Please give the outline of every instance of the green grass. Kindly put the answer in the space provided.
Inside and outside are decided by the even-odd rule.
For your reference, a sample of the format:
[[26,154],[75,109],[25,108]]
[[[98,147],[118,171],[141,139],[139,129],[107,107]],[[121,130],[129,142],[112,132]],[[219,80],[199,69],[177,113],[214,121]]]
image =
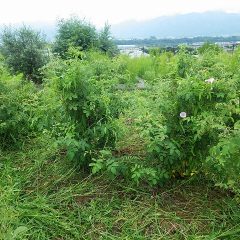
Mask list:
[[21,151],[1,152],[0,160],[0,239],[4,240],[17,239],[36,239],[43,240],[48,239],[57,240],[80,239],[187,239],[239,239],[240,233],[240,209],[237,203],[231,195],[216,188],[210,183],[203,180],[180,181],[164,187],[152,188],[145,186],[136,187],[121,179],[114,179],[110,180],[104,176],[92,176],[72,168],[72,164],[65,159],[64,153],[58,152],[49,139],[37,139],[26,145]]

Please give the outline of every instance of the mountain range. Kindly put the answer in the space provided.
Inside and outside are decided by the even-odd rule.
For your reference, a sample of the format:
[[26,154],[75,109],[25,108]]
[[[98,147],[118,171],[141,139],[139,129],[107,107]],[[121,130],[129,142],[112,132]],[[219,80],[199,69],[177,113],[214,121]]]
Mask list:
[[[197,13],[181,14],[169,16],[163,16],[148,20],[142,21],[133,21],[135,20],[120,23],[115,25],[112,25],[111,29],[113,37],[117,39],[148,38],[152,36],[159,38],[181,38],[185,37],[208,36],[212,37],[217,36],[240,36],[240,13],[212,12],[206,12],[202,13]],[[25,23],[25,24],[30,26],[36,30],[40,30],[46,35],[48,40],[53,40],[56,33],[56,22],[43,22],[39,22]],[[13,26],[20,26],[20,23]]]
[[159,38],[180,38],[184,37],[207,36],[225,36],[240,35],[240,13],[211,12],[206,12],[202,13],[193,13],[169,16],[165,16],[156,18],[150,20],[142,21],[131,21],[125,22],[112,26],[112,33],[114,37],[122,39],[143,38],[148,38],[152,36]]

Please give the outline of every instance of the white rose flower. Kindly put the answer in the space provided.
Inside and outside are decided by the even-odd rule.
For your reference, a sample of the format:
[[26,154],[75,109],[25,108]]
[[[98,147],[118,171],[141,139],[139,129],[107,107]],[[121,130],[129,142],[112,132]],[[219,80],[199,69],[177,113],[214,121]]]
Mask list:
[[207,83],[211,83],[211,84],[216,80],[213,78],[211,78],[204,81]]
[[181,112],[180,115],[181,118],[186,118],[187,117],[187,113],[185,112]]

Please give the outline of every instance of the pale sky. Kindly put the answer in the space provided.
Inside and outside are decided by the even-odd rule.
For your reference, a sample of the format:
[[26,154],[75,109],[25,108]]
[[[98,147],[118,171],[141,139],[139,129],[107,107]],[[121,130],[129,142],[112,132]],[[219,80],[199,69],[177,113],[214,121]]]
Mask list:
[[65,18],[71,15],[77,15],[81,18],[84,18],[97,26],[102,26],[107,20],[111,25],[128,20],[143,20],[165,15],[171,15],[179,13],[201,12],[208,11],[216,11],[214,10],[229,12],[240,12],[240,0],[0,0],[0,22],[5,24],[21,22],[50,21],[54,21],[58,18]]

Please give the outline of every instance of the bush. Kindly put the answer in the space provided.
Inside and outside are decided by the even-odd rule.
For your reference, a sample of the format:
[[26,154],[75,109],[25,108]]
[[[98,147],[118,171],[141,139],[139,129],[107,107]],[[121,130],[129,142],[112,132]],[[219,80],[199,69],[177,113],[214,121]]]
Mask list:
[[210,149],[210,154],[207,159],[206,166],[208,170],[206,175],[217,184],[216,185],[225,189],[229,189],[233,191],[239,195],[240,193],[240,178],[239,180],[240,163],[239,159],[240,153],[240,148],[239,144],[240,138],[240,133],[239,122],[236,122],[234,130],[232,130],[222,135],[219,140],[218,144]]
[[[127,100],[133,104],[128,112],[135,123],[135,131],[139,130],[140,136],[145,141],[146,153],[145,157],[131,156],[115,156],[114,152],[104,150],[94,158],[91,164],[93,172],[106,172],[111,176],[117,176],[122,175],[137,183],[144,181],[152,185],[165,183],[172,178],[183,178],[198,174],[204,174],[212,178],[217,185],[232,189],[237,193],[239,188],[238,173],[238,154],[239,149],[237,143],[239,131],[235,127],[240,119],[239,102],[239,81],[238,72],[232,63],[238,59],[235,55],[234,60],[228,61],[229,57],[226,53],[204,53],[201,57],[197,58],[190,56],[182,49],[177,56],[169,56],[169,63],[173,68],[168,72],[159,66],[169,68],[162,60],[167,58],[165,54],[146,60],[151,62],[150,66],[158,77],[153,81],[149,81],[150,87],[142,93],[136,92],[131,92]],[[145,60],[141,63],[142,58],[132,60],[122,56],[121,61],[125,62],[130,73],[136,75],[136,67],[129,68],[128,62],[134,63],[140,62],[139,67]],[[229,70],[233,69],[235,73]]]
[[27,83],[21,80],[21,76],[17,77],[12,77],[11,75],[11,79],[5,79],[0,78],[0,132],[0,148],[4,149],[14,147],[20,147],[24,142],[31,134],[33,129],[31,122],[33,116],[35,101],[35,88],[31,83]]
[[66,65],[62,64],[65,70],[50,79],[52,85],[60,96],[67,115],[70,119],[73,127],[71,132],[68,133],[65,139],[65,143],[68,149],[68,156],[72,159],[76,159],[80,166],[88,166],[89,163],[93,154],[98,151],[105,148],[114,148],[116,141],[118,132],[116,123],[122,108],[119,94],[116,87],[123,73],[118,71],[118,64],[116,61],[108,59],[108,57],[95,53],[90,53],[85,56],[85,60],[80,60],[77,58],[65,61]]
[[218,45],[207,42],[208,43],[204,43],[198,50],[199,53],[202,54],[209,52],[218,53],[222,52],[222,48],[219,46]]
[[105,24],[104,28],[100,31],[99,36],[99,49],[104,53],[108,54],[109,56],[113,56],[117,55],[118,51],[117,47],[113,41],[110,30],[110,25],[106,24]]
[[47,61],[46,43],[43,37],[40,33],[36,32],[30,28],[24,26],[18,29],[5,28],[1,36],[1,45],[0,49],[5,59],[7,65],[11,71],[15,74],[23,73],[24,77],[37,83],[41,82],[42,78],[41,74],[39,70]]
[[66,58],[68,50],[70,47],[79,48],[84,51],[84,50],[88,50],[92,48],[98,47],[98,36],[95,27],[91,25],[91,24],[81,20],[76,17],[72,17],[72,18],[65,20],[63,19],[58,22],[58,27],[56,39],[54,44],[53,51],[61,56],[61,57]]
[[98,33],[94,26],[87,22],[76,17],[72,17],[69,19],[63,19],[58,22],[58,27],[56,39],[52,50],[64,59],[69,58],[68,52],[69,53],[69,48],[78,49],[81,51],[87,51],[91,49],[100,51],[110,56],[115,56],[118,52],[117,46],[114,43],[110,33],[110,27],[107,23],[104,28]]
[[[229,142],[227,149],[231,147],[231,141],[236,141],[236,130],[233,138],[225,134],[234,130],[234,126],[240,118],[239,111],[239,81],[237,77],[228,78],[231,75],[224,70],[228,67],[220,64],[221,60],[211,63],[211,67],[202,64],[202,59],[192,60],[191,65],[187,65],[186,70],[190,73],[186,74],[179,73],[181,78],[171,79],[165,79],[160,82],[156,83],[152,91],[152,99],[153,105],[149,111],[148,117],[144,117],[141,122],[142,132],[146,134],[150,142],[147,148],[149,155],[147,166],[153,166],[160,176],[159,181],[163,182],[174,176],[185,177],[200,172],[210,173],[206,163],[210,156],[225,143]],[[227,159],[226,168],[223,167],[224,171],[235,171],[236,165],[231,159],[237,156],[238,149],[235,145],[232,155]],[[220,155],[211,163],[217,170],[221,151],[218,151]],[[211,75],[220,77],[218,78],[204,79],[204,76],[209,76]],[[180,56],[185,62],[187,60],[181,52]],[[215,171],[216,176],[221,176],[222,172]],[[201,75],[201,69],[205,69],[204,75]],[[218,57],[214,55],[215,61]],[[229,174],[224,174],[225,178]],[[237,174],[232,174],[232,176],[237,176]],[[219,58],[223,56],[219,54]]]

